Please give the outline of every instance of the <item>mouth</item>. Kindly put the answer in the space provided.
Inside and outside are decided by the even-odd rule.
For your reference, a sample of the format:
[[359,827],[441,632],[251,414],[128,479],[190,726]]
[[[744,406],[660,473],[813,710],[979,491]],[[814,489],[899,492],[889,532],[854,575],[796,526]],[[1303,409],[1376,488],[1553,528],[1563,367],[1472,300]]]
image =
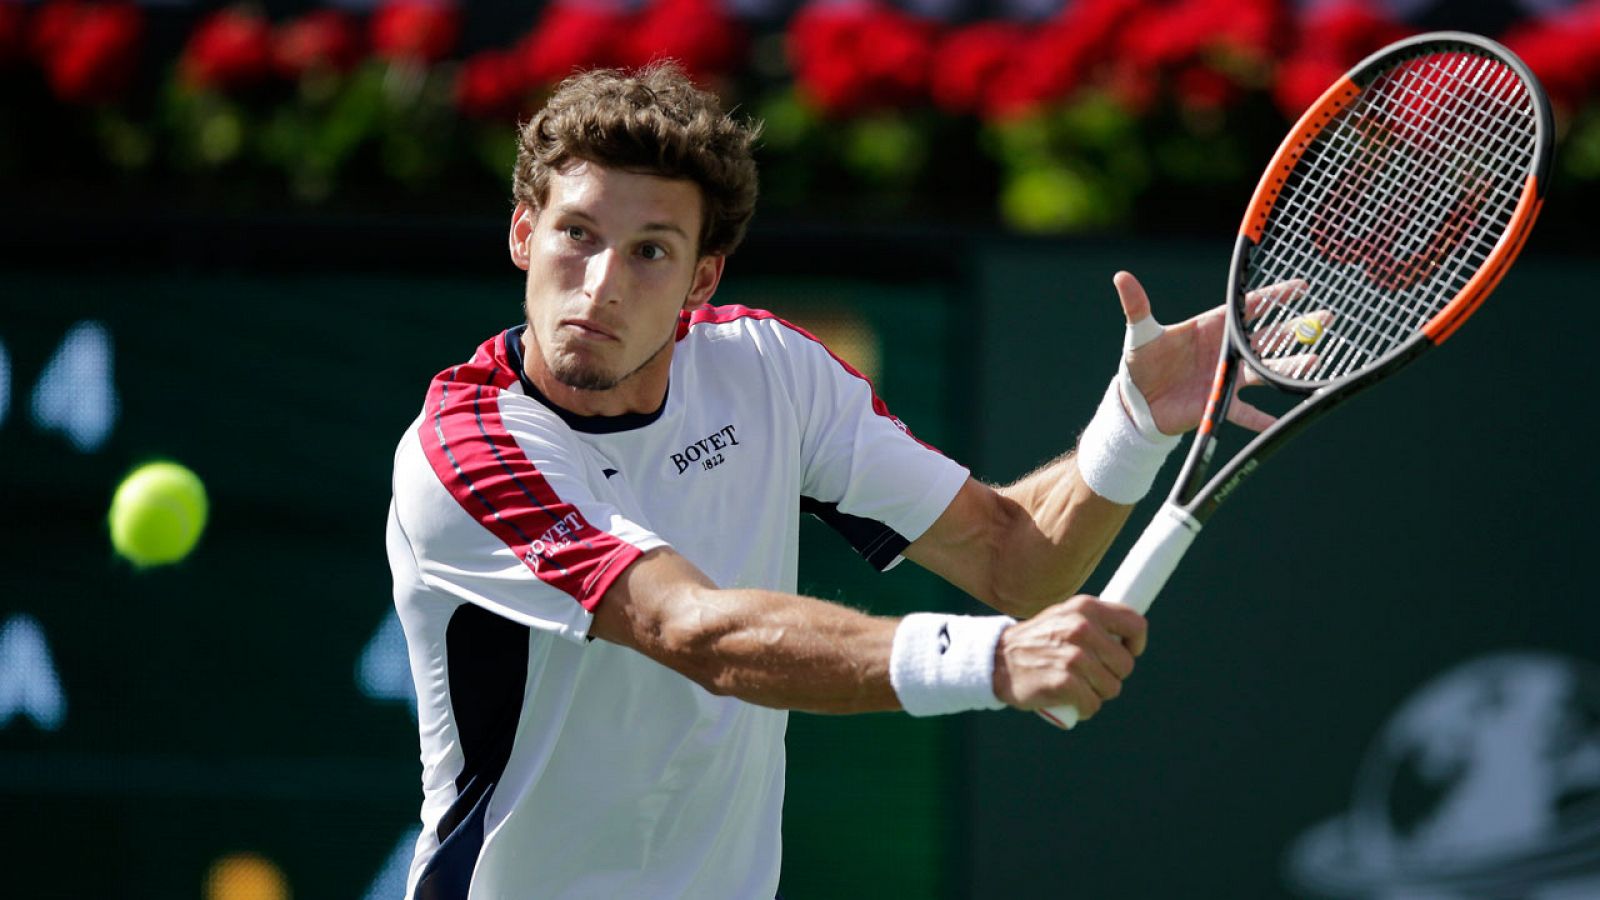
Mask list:
[[579,337],[591,340],[618,340],[617,334],[590,319],[570,318],[561,321],[559,326],[575,331]]

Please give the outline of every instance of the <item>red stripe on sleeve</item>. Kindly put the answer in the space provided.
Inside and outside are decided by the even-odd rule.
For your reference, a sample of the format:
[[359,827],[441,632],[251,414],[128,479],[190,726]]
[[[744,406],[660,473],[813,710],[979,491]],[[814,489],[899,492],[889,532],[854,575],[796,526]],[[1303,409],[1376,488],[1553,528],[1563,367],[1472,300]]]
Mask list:
[[536,576],[570,596],[591,613],[619,574],[641,553],[636,547],[590,524],[576,507],[561,498],[521,449],[502,421],[499,409],[500,392],[518,380],[504,356],[503,335],[482,346],[471,362],[439,374],[430,386],[425,416],[419,435],[426,456],[440,481],[464,510],[509,547]]

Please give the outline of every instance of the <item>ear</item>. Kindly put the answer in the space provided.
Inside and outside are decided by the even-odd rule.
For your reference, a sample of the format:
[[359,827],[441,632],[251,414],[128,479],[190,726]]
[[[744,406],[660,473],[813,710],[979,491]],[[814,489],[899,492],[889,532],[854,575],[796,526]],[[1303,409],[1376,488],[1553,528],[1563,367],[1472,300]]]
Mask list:
[[537,211],[524,202],[519,202],[512,214],[508,238],[510,256],[513,263],[522,270],[527,270],[530,265],[529,239],[533,234]]
[[693,310],[704,305],[710,300],[720,282],[726,259],[725,255],[707,255],[699,258],[696,264],[694,275],[690,290],[684,301],[683,310]]

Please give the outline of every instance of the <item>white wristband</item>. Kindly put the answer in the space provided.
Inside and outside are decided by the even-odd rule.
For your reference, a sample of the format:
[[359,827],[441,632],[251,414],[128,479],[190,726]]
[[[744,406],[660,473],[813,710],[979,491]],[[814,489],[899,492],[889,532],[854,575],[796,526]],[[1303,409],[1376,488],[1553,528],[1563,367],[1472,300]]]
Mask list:
[[1097,494],[1116,503],[1134,504],[1149,491],[1164,460],[1180,440],[1179,436],[1162,434],[1157,428],[1147,402],[1131,378],[1126,363],[1128,353],[1160,336],[1164,330],[1152,317],[1127,325],[1124,348],[1117,375],[1108,387],[1094,416],[1080,438],[1077,455],[1079,472],[1085,483]]
[[994,652],[1002,631],[1017,620],[1007,616],[980,617],[927,613],[907,614],[896,629],[890,659],[890,681],[905,711],[914,716],[931,716],[971,710],[1003,708],[1004,704],[995,697],[993,684]]

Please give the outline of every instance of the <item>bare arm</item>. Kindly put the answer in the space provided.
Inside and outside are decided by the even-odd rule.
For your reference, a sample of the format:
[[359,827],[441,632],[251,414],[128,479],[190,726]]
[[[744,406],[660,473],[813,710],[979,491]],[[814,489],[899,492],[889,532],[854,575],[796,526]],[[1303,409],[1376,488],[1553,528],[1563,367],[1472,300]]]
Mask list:
[[634,649],[679,672],[715,694],[730,695],[761,705],[818,712],[849,713],[900,709],[887,674],[896,619],[870,616],[844,606],[806,597],[756,589],[719,589],[687,559],[667,548],[657,548],[632,563],[607,592],[596,609],[591,635]]
[[[755,589],[718,589],[697,568],[669,548],[656,548],[638,559],[617,579],[596,608],[591,635],[635,650],[690,678],[710,691],[766,706],[829,713],[849,713],[900,709],[888,672],[897,619],[869,616],[849,608],[808,597]],[[1034,619],[1008,628],[996,650],[995,695],[1007,704],[1027,709],[1071,703],[1087,715],[1118,693],[1144,643],[1144,619],[1133,612],[1079,596]]]
[[[994,488],[970,479],[935,523],[907,548],[904,555],[994,608],[1018,617],[1029,617],[1081,588],[1131,513],[1131,506],[1114,502],[1093,492],[1080,473],[1075,454],[1068,452],[1009,486]],[[1115,282],[1126,319],[1130,323],[1149,315],[1149,302],[1138,282],[1121,272]]]
[[[1074,456],[1069,453],[1014,484],[996,489],[970,479],[933,526],[906,549],[905,555],[997,609],[1027,619],[1004,630],[995,648],[994,694],[1005,703],[1025,709],[1071,704],[1087,717],[1117,693],[1145,645],[1145,619],[1130,610],[1073,593],[1094,569],[1132,509],[1095,494],[1080,476]],[[888,673],[898,619],[875,618],[832,603],[770,591],[717,589],[698,569],[669,549],[658,549],[637,560],[603,597],[590,630],[595,636],[635,649],[715,692],[769,706],[841,713],[900,708]],[[1127,358],[1132,377],[1147,398],[1156,423],[1163,432],[1176,433],[1194,427],[1211,381],[1209,365],[1221,338],[1221,311],[1217,309],[1174,326]],[[1114,281],[1128,323],[1149,317],[1149,300],[1133,276],[1119,272]]]
[[[1019,617],[1030,616],[1080,588],[1127,519],[1132,508],[1095,495],[1080,476],[1074,454],[1067,454],[1012,485],[995,489],[970,480],[935,524],[906,550],[905,555],[993,607]],[[1129,352],[1126,360],[1131,378],[1147,402],[1156,427],[1164,434],[1176,435],[1195,427],[1212,387],[1212,369],[1225,328],[1224,310],[1217,308],[1161,330],[1161,335]],[[1151,316],[1149,297],[1134,276],[1120,271],[1113,279],[1126,322],[1139,322]],[[1270,416],[1236,399],[1230,406],[1229,418],[1253,430],[1271,423]],[[1274,289],[1261,291],[1264,303]]]
[[1096,495],[1079,478],[1073,457],[1069,453],[1011,485],[995,489],[970,478],[934,525],[907,548],[904,555],[994,608],[1016,617],[1029,617],[1079,590],[1131,513],[1132,506],[1116,504]]

